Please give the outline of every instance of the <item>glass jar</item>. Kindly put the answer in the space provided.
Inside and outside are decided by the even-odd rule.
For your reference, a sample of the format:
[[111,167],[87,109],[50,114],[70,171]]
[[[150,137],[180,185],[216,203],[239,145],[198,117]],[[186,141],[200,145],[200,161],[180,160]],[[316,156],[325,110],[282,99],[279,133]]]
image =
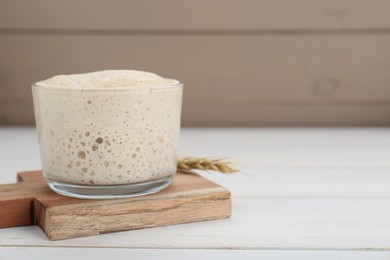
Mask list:
[[183,84],[179,83],[170,85],[156,86],[145,86],[133,88],[85,89],[68,88],[52,86],[41,86],[36,83],[32,85],[37,132],[38,132],[43,175],[48,185],[56,192],[63,195],[80,198],[116,198],[136,196],[157,192],[169,185],[175,175],[177,168],[177,148],[180,131],[180,122]]

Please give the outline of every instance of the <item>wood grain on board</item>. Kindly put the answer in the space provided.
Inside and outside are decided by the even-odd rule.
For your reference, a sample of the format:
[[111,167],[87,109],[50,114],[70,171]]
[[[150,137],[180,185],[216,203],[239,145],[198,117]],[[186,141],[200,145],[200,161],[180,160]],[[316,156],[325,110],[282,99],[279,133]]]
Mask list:
[[226,189],[197,175],[178,173],[173,182],[169,187],[158,193],[145,196],[124,199],[102,200],[87,200],[71,198],[59,195],[49,189],[43,179],[40,171],[22,173],[18,174],[18,184],[0,185],[0,209],[1,213],[0,228],[31,225],[39,225],[51,240],[56,240],[86,236],[129,230],[201,221],[225,218],[229,217],[231,213],[231,207],[230,192]]

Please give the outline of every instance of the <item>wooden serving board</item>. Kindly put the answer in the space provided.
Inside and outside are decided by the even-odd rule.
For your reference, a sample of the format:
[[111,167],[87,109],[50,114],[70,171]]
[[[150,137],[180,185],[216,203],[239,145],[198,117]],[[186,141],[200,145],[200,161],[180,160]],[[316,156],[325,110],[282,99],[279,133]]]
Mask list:
[[0,185],[0,228],[33,225],[39,225],[51,240],[56,240],[95,235],[113,232],[161,226],[226,218],[231,216],[231,196],[228,190],[212,182],[194,174],[186,174],[178,173],[170,186],[160,192],[145,196],[121,199],[99,200],[88,200],[65,197],[53,192],[45,183],[40,170],[32,172],[22,172],[17,175],[18,183],[12,184]]

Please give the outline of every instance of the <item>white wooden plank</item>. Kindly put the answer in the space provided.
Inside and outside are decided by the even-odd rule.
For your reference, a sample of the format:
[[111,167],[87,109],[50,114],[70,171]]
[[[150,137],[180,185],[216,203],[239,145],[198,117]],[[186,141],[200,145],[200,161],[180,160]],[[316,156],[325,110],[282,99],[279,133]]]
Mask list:
[[390,167],[389,157],[390,151],[390,128],[384,128],[222,128],[189,128],[182,131],[181,144],[181,154],[186,155],[215,156],[224,156],[238,159],[243,168],[257,169],[265,167],[283,168],[288,167],[354,167]]
[[[213,156],[221,156],[235,159],[239,161],[243,169],[298,167],[304,168],[311,167],[390,167],[389,155],[390,151],[390,128],[183,128],[181,133],[180,150],[180,155]],[[22,165],[25,160],[29,160],[31,164],[38,165],[39,161],[39,152],[36,134],[32,127],[21,128],[5,127],[0,127],[0,141],[2,145],[0,152],[0,165]]]
[[211,221],[132,231],[59,241],[49,241],[39,228],[35,227],[0,229],[0,245],[5,246],[86,247],[133,248],[153,248],[216,249],[257,249],[278,250],[283,249],[318,250],[389,250],[390,238],[390,207],[385,206],[390,204],[390,199],[299,199],[233,198],[233,214],[230,219]]
[[[1,145],[0,150],[0,169],[4,166],[16,166],[20,168],[25,170],[31,167],[36,168],[34,169],[40,168],[40,161],[38,143],[38,137],[34,127],[0,127],[0,141]],[[0,182],[2,180],[0,176]]]
[[[390,129],[236,129],[198,129],[184,128],[182,132],[181,147],[182,154],[204,156],[224,156],[236,159],[242,172],[238,174],[228,176],[216,173],[198,173],[230,189],[235,197],[257,196],[266,197],[390,197],[390,163],[388,159],[390,152]],[[7,183],[14,182],[16,172],[36,169],[40,168],[37,138],[33,128],[0,128],[0,142],[3,146],[0,150],[0,183]]]
[[316,198],[320,197],[325,198],[346,198],[350,197],[357,198],[385,198],[390,198],[390,167],[378,168],[371,167],[361,168],[336,167],[332,168],[309,167],[307,168],[269,168],[243,169],[241,173],[226,176],[216,173],[206,173],[198,172],[203,176],[229,189],[234,197],[279,197]]
[[389,28],[389,19],[390,3],[385,0],[346,0],[342,1],[332,0],[325,1],[317,0],[297,0],[293,1],[279,0],[249,0],[241,1],[223,0],[209,1],[205,0],[189,1],[172,0],[168,1],[133,1],[129,2],[124,0],[86,0],[82,1],[70,0],[65,2],[58,0],[41,0],[32,2],[27,0],[2,0],[0,7],[0,23],[2,28],[34,28],[57,29],[147,29],[179,29],[183,30],[210,29],[314,29],[341,28],[345,29],[364,28]]
[[297,260],[306,259],[327,260],[331,259],[356,260],[388,260],[390,257],[390,252],[377,252],[373,251],[369,252],[359,251],[313,251],[291,250],[207,250],[157,249],[127,249],[95,248],[91,250],[90,248],[47,248],[12,247],[8,248],[1,248],[0,253],[0,259],[15,260],[31,260],[54,259],[58,260],[78,258],[79,259],[92,259],[96,260],[117,259],[153,259],[180,260],[185,259],[189,260],[208,259],[218,260],[239,259],[264,259],[273,260],[282,259]]
[[[390,168],[330,168],[326,169],[313,167],[314,168],[301,168],[287,169],[269,168],[244,170],[240,173],[233,175],[224,175],[217,173],[207,173],[197,172],[201,175],[229,189],[234,197],[258,197],[281,198],[285,197],[308,198],[382,198],[390,198]],[[40,166],[34,166],[28,167],[28,163],[23,165],[3,166],[0,167],[1,172],[0,177],[1,183],[14,183],[16,180],[16,172],[40,169]]]
[[[125,248],[218,249],[216,252],[234,252],[219,249],[294,250],[389,250],[390,238],[390,215],[388,185],[388,158],[390,143],[390,129],[363,129],[183,129],[182,136],[181,150],[201,155],[219,155],[223,152],[242,161],[243,174],[228,176],[214,174],[206,175],[233,190],[233,214],[232,219],[110,234],[92,237],[52,242],[36,227],[13,228],[0,230],[0,252],[9,252],[9,256],[19,256],[11,247],[17,248],[27,246],[44,247],[41,252],[47,252],[46,247],[90,247]],[[21,168],[26,158],[31,164],[38,163],[36,135],[32,128],[0,128],[1,183],[14,175],[11,170]],[[334,255],[334,257],[368,257],[387,257],[387,255],[367,255],[357,251],[355,255]],[[250,251],[249,257],[258,257],[257,252],[281,252],[283,257],[287,251]],[[245,198],[238,196],[259,196]],[[323,257],[332,257],[324,253]],[[204,255],[214,255],[209,252]]]

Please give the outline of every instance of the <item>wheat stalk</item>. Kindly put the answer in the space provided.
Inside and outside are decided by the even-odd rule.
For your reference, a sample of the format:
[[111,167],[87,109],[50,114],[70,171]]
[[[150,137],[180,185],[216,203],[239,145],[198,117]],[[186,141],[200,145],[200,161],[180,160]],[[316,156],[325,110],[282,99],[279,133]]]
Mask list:
[[233,173],[238,172],[238,170],[234,168],[235,164],[235,163],[219,158],[214,159],[210,158],[189,157],[185,157],[183,158],[178,158],[177,165],[179,171],[183,172],[187,172],[193,169],[208,171],[208,170],[221,172],[222,173]]

